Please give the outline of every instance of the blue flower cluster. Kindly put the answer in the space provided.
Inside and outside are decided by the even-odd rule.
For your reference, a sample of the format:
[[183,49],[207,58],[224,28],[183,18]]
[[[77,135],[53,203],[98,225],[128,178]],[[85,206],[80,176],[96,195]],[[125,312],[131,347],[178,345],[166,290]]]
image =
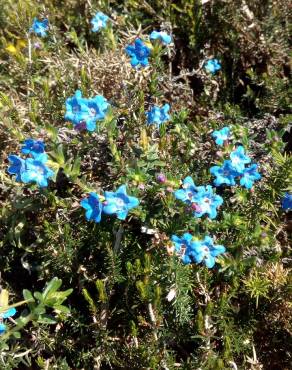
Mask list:
[[[151,49],[139,38],[137,38],[134,42],[134,44],[126,46],[125,50],[127,54],[131,57],[131,61],[130,62],[132,66],[136,68],[141,66],[145,67],[149,65],[149,58],[151,53]],[[170,35],[163,31],[157,32],[159,31],[153,31],[150,35],[150,40],[159,40],[163,45],[167,45],[171,43],[172,39]]]
[[16,176],[16,181],[27,183],[36,183],[39,187],[44,187],[48,186],[48,180],[53,177],[54,173],[46,164],[48,157],[45,151],[45,145],[43,141],[36,140],[32,139],[26,139],[23,145],[21,152],[29,156],[28,158],[24,159],[16,155],[9,155],[8,159],[10,163],[10,167],[8,169],[8,173]]
[[94,193],[90,193],[88,198],[86,198],[81,201],[81,205],[86,211],[86,216],[87,220],[92,220],[98,224],[101,220],[102,212],[108,215],[116,214],[117,218],[121,220],[125,220],[127,216],[129,211],[139,205],[139,201],[136,197],[128,196],[126,189],[126,185],[121,185],[115,192],[105,191],[104,196],[104,200],[102,203],[101,198],[98,194]]
[[216,261],[215,258],[219,255],[225,252],[225,247],[221,245],[214,245],[213,239],[209,236],[205,236],[204,240],[194,240],[193,236],[189,233],[185,233],[182,237],[180,237],[173,235],[171,239],[174,247],[174,251],[176,255],[180,256],[184,264],[197,263],[197,264],[201,263],[205,264],[209,268],[214,267]]
[[14,316],[16,313],[17,312],[15,308],[14,307],[9,309],[8,310],[1,313],[0,314],[0,335],[2,335],[6,330],[7,329],[5,324],[3,323],[3,319],[6,319]]
[[96,128],[96,122],[104,119],[109,107],[109,104],[106,99],[102,96],[98,95],[93,98],[87,99],[83,97],[81,91],[77,90],[74,96],[67,98],[66,103],[66,108],[65,119],[72,122],[76,129],[87,128],[88,131],[94,131]]
[[159,40],[162,44],[167,45],[171,43],[172,41],[172,39],[170,35],[169,35],[164,31],[159,31],[161,32],[156,31],[152,31],[152,33],[150,35],[150,39],[153,40]]
[[213,181],[215,186],[220,186],[224,184],[231,186],[236,185],[235,179],[238,178],[240,179],[240,185],[248,189],[251,189],[255,181],[261,179],[261,176],[257,170],[258,167],[256,163],[246,167],[246,164],[250,164],[251,160],[245,153],[243,146],[238,146],[234,151],[230,153],[230,160],[224,160],[223,165],[221,166],[214,166],[210,168],[211,174],[217,178]]
[[159,106],[154,106],[147,112],[146,113],[147,121],[148,125],[154,124],[159,128],[161,124],[166,122],[166,121],[170,120],[169,109],[170,111],[170,106],[169,104],[165,104],[162,108],[157,107]]
[[43,37],[44,37],[47,35],[47,31],[49,27],[47,18],[46,20],[45,18],[43,21],[41,21],[36,18],[34,18],[33,23],[29,31],[29,32],[33,32],[37,35]]
[[178,199],[182,201],[186,204],[190,206],[194,213],[193,213],[195,217],[199,218],[206,214],[211,219],[215,219],[217,215],[217,208],[223,204],[223,198],[215,193],[210,185],[204,186],[196,186],[192,178],[189,176],[183,180],[182,189],[176,190],[173,195]]
[[[16,175],[16,181],[21,181],[26,183],[35,182],[42,187],[48,185],[48,179],[53,176],[53,171],[45,165],[48,159],[43,142],[31,139],[27,139],[22,148],[22,153],[30,157],[23,159],[15,155],[9,155],[10,166],[7,172]],[[92,191],[87,198],[81,200],[80,206],[85,209],[86,219],[99,223],[102,218],[102,214],[111,215],[116,215],[118,219],[125,220],[130,210],[139,205],[139,200],[135,197],[128,195],[126,185],[122,185],[115,191],[105,191],[103,197]],[[91,132],[96,129],[97,121],[104,120],[110,105],[104,97],[100,95],[87,99],[83,97],[81,91],[77,90],[74,95],[66,99],[66,108],[65,119],[71,122],[77,130],[86,129]],[[224,161],[221,166],[212,166],[209,172],[217,178],[213,181],[216,187],[225,184],[231,186],[237,185],[235,179],[240,178],[240,184],[250,190],[254,182],[262,177],[257,170],[257,164],[250,164],[251,160],[245,153],[243,146],[238,146],[230,155],[229,159]],[[194,217],[200,218],[206,215],[211,219],[215,219],[219,208],[223,203],[223,198],[215,192],[211,185],[197,186],[189,175],[183,181],[182,188],[174,192],[175,198],[183,202],[192,210]],[[225,252],[225,247],[221,245],[215,245],[211,236],[205,236],[203,240],[196,240],[190,233],[186,233],[181,237],[173,235],[171,239],[175,253],[180,256],[184,264],[197,263],[203,263],[209,268],[214,267],[217,256]],[[148,66],[152,50],[156,50],[149,41],[145,42],[138,38],[124,49],[130,58],[131,65],[136,68]],[[170,105],[166,104],[161,107],[154,105],[146,112],[147,124],[154,125],[158,128],[170,119],[169,111]],[[163,31],[153,31],[148,38],[155,44],[169,45],[172,41],[172,37]],[[101,12],[97,12],[91,22],[93,32],[97,32],[106,27],[109,17]],[[212,135],[217,145],[222,146],[230,139],[231,133],[229,127],[225,127],[220,130],[214,131]],[[30,31],[40,36],[45,36],[48,29],[48,20],[40,21],[35,18]],[[214,74],[221,69],[221,63],[216,59],[210,59],[205,63],[204,67],[207,72]],[[292,195],[287,193],[281,202],[284,209],[291,209]],[[14,311],[9,310],[0,316],[0,332],[6,329],[1,320],[15,314],[16,310]],[[165,182],[165,178],[160,174],[158,179],[161,183]]]

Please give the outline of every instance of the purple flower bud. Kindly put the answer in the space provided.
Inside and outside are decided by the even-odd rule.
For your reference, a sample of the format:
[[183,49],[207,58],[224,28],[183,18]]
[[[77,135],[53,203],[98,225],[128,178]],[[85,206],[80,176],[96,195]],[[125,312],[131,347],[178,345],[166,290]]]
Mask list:
[[86,130],[86,122],[82,121],[83,122],[80,122],[74,126],[74,128],[75,130],[80,132]]
[[157,174],[156,178],[158,182],[163,183],[167,182],[166,181],[166,176],[162,173],[158,173],[160,174]]
[[35,42],[33,45],[34,48],[37,49],[41,49],[41,44],[39,42]]

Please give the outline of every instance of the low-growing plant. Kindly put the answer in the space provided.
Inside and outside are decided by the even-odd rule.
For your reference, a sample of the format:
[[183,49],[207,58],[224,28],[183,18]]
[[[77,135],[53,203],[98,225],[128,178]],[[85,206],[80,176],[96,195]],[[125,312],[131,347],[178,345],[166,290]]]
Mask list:
[[0,177],[0,262],[1,270],[0,305],[0,369],[229,369],[288,369],[290,359],[288,339],[291,334],[291,261],[292,157],[284,141],[289,128],[288,53],[287,11],[282,1],[278,0],[269,5],[256,1],[122,1],[78,2],[4,0],[0,23],[0,148],[1,152]]

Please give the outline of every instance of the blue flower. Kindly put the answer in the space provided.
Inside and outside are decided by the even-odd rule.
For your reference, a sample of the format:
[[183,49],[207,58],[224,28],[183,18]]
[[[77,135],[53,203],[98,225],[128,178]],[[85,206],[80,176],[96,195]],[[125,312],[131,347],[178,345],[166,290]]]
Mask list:
[[246,155],[245,154],[243,146],[238,146],[235,151],[231,152],[230,157],[233,168],[240,174],[242,174],[246,164],[251,162],[251,159]]
[[230,128],[228,127],[224,127],[220,130],[216,130],[212,133],[212,137],[215,138],[215,143],[218,145],[222,146],[227,139],[229,138],[230,134]]
[[47,35],[46,31],[48,30],[48,21],[49,20],[45,19],[42,21],[41,21],[36,18],[34,18],[33,23],[29,31],[32,32],[33,32],[37,35],[43,37]]
[[45,155],[45,145],[43,141],[31,139],[26,139],[24,142],[21,152],[27,155],[31,154],[33,158],[42,161],[44,164],[48,158],[46,153]]
[[101,12],[97,12],[93,19],[92,18],[91,23],[93,26],[92,31],[95,32],[99,31],[101,29],[106,27],[106,24],[109,18],[108,16]]
[[138,39],[135,40],[134,45],[129,45],[125,48],[126,52],[131,58],[131,66],[136,67],[140,65],[144,67],[148,65],[149,64],[148,57],[149,57],[151,52],[149,48],[144,44],[142,40],[138,38]]
[[126,192],[126,185],[121,185],[116,192],[105,191],[105,201],[103,205],[103,212],[110,215],[112,214],[116,214],[118,219],[125,220],[129,211],[133,208],[139,206],[139,201],[136,197],[128,196]]
[[9,174],[16,175],[16,181],[21,181],[21,175],[25,169],[25,160],[15,155],[10,155],[9,154],[8,159],[11,163],[11,164],[7,171],[8,171]]
[[154,106],[147,112],[146,113],[147,119],[147,123],[150,124],[156,124],[157,128],[158,127],[163,123],[169,120],[170,119],[170,115],[168,113],[170,109],[170,105],[169,104],[165,104],[162,108],[157,107],[159,106]]
[[92,220],[98,224],[101,220],[102,206],[102,202],[101,202],[99,197],[96,193],[92,192],[91,191],[88,198],[83,199],[80,203],[82,207],[86,210],[86,217],[88,221]]
[[2,323],[0,323],[0,335],[2,335],[6,330],[6,325]]
[[220,196],[214,193],[212,187],[209,185],[196,187],[191,177],[187,177],[183,182],[182,188],[174,192],[174,196],[178,199],[191,206],[194,211],[194,216],[199,218],[206,214],[212,219],[216,218],[217,214],[217,208],[223,204],[223,198]]
[[193,241],[193,237],[192,235],[188,233],[184,233],[182,237],[181,238],[175,235],[172,236],[171,239],[173,243],[174,247],[174,252],[179,256],[182,258],[183,263],[188,264],[192,262],[192,258],[191,260],[190,255],[192,249]]
[[188,233],[184,233],[182,237],[181,238],[177,237],[179,236],[173,235],[171,239],[174,245],[175,249],[175,253],[180,254],[184,254],[185,252],[185,251],[190,244],[193,238],[193,236],[192,235]]
[[0,318],[2,319],[6,319],[11,317],[15,315],[17,311],[16,310],[14,307],[11,308],[5,311],[0,313]]
[[205,65],[205,69],[209,72],[213,74],[214,74],[219,70],[221,69],[221,65],[217,59],[211,59],[207,61]]
[[214,181],[214,185],[216,186],[220,186],[223,184],[233,186],[237,183],[235,183],[235,177],[239,175],[238,174],[233,167],[231,161],[229,160],[225,160],[222,166],[214,166],[210,168],[210,173],[216,177]]
[[32,158],[29,158],[25,160],[25,170],[21,172],[20,176],[22,181],[25,183],[29,183],[33,182],[37,183],[40,187],[44,187],[48,186],[48,179],[52,177],[53,177],[54,173],[51,169],[46,166],[43,162],[36,160]]
[[175,195],[176,199],[180,200],[190,205],[195,201],[195,198],[197,194],[197,188],[193,180],[190,176],[189,176],[185,178],[183,182],[182,189],[176,190],[174,193],[174,197]]
[[214,267],[216,260],[214,258],[226,251],[225,247],[221,245],[214,245],[213,239],[207,235],[203,240],[194,240],[192,234],[186,233],[181,237],[174,235],[171,238],[174,247],[174,251],[177,255],[181,257],[183,263],[188,264],[194,262],[199,263],[203,262],[208,268]]
[[234,186],[236,177],[240,177],[240,185],[246,187],[247,189],[251,189],[253,185],[254,181],[259,180],[261,177],[257,170],[257,164],[253,164],[249,167],[245,167],[246,164],[251,162],[251,159],[244,153],[244,149],[242,146],[238,146],[235,151],[231,152],[230,156],[230,160],[225,160],[222,166],[214,166],[210,168],[210,173],[216,177],[214,181],[215,186],[219,186],[223,184]]
[[285,211],[290,210],[292,210],[292,193],[285,192],[284,197],[283,197],[281,202],[282,206],[282,207]]
[[197,187],[197,193],[194,199],[194,216],[198,218],[201,217],[206,214],[211,218],[209,219],[215,219],[217,215],[217,208],[221,206],[223,203],[223,198],[220,196],[214,193],[212,187],[209,185],[205,186],[201,186]]
[[253,185],[254,181],[261,179],[261,176],[257,170],[257,164],[253,164],[249,167],[245,168],[244,169],[242,172],[240,181],[240,185],[243,186],[248,189],[251,189]]
[[162,31],[158,32],[159,31],[153,31],[150,35],[150,39],[153,40],[157,40],[157,39],[161,41],[164,45],[170,44],[172,40],[171,36],[166,33],[167,32]]
[[65,119],[72,122],[76,126],[83,122],[86,124],[86,128],[90,131],[94,131],[96,127],[96,121],[104,119],[109,106],[109,104],[106,99],[102,95],[98,95],[93,98],[89,99],[83,98],[80,90],[77,90],[74,96],[66,99],[66,108]]
[[80,90],[77,90],[74,96],[72,97],[67,98],[65,103],[66,107],[65,120],[71,121],[73,124],[77,124],[84,120],[84,115],[88,113],[88,108],[86,103],[87,103],[86,99],[82,98],[82,94]]
[[86,122],[86,126],[89,131],[94,131],[96,127],[96,121],[104,119],[108,109],[109,105],[109,104],[105,98],[101,95],[98,95],[91,99],[87,99],[88,115],[83,117],[85,122]]
[[[0,314],[0,320],[9,318],[15,315],[17,311],[14,307],[9,309],[8,310],[1,313]],[[4,323],[0,322],[0,335],[4,333],[6,330],[6,325]]]
[[213,240],[211,237],[207,236],[202,240],[194,241],[192,244],[193,251],[191,255],[194,259],[196,263],[200,263],[202,262],[209,268],[210,268],[214,267],[216,260],[215,262],[215,257],[225,252],[226,250],[224,246],[220,245],[214,245]]

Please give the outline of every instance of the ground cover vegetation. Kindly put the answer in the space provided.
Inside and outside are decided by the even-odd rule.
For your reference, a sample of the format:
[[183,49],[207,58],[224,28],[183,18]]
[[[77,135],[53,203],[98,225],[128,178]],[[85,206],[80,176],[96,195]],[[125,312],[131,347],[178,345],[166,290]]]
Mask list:
[[204,369],[291,369],[291,247],[292,213],[291,66],[291,9],[284,0],[148,0],[101,1],[55,0],[2,0],[0,18],[0,323],[0,369]]

